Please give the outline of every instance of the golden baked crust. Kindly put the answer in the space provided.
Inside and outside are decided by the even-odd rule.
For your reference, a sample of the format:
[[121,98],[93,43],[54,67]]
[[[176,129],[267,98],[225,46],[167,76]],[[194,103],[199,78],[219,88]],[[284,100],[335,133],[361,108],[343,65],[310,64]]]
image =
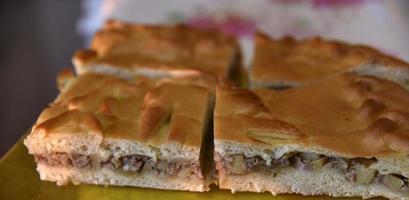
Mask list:
[[217,86],[216,106],[214,115],[215,125],[215,140],[227,140],[241,143],[278,145],[289,144],[302,144],[305,148],[316,147],[347,156],[358,156],[367,157],[386,154],[393,152],[409,153],[409,92],[397,84],[388,80],[367,76],[362,76],[346,73],[302,87],[279,91],[263,89],[257,89],[252,91],[228,86]]
[[[277,87],[284,86],[297,86],[312,82],[328,76],[347,71],[353,71],[365,65],[381,65],[393,69],[404,69],[407,77],[409,74],[409,64],[396,58],[384,54],[372,48],[362,45],[353,45],[337,41],[324,40],[318,37],[310,38],[297,41],[290,37],[285,37],[281,39],[272,39],[261,33],[257,33],[255,39],[255,55],[250,76],[251,85],[255,87],[264,87],[273,86]],[[372,66],[367,70],[373,70]]]
[[90,49],[80,50],[75,53],[73,60],[78,72],[99,71],[90,69],[98,65],[102,65],[137,74],[141,70],[155,71],[171,75],[190,73],[197,71],[205,72],[217,76],[222,76],[227,77],[229,74],[236,55],[239,51],[236,39],[232,36],[229,36],[214,30],[203,30],[183,25],[166,26],[154,25],[145,25],[129,24],[111,20],[106,23],[101,30],[96,33]]
[[32,134],[42,134],[46,137],[51,134],[94,134],[99,135],[103,138],[113,138],[135,140],[149,145],[156,146],[171,142],[191,146],[195,148],[200,148],[203,131],[208,119],[207,113],[212,103],[213,91],[207,88],[211,85],[205,77],[168,79],[160,81],[139,77],[133,80],[125,80],[106,75],[88,73],[76,77],[71,73],[65,71],[58,77],[61,93],[52,104],[42,112],[32,130]]

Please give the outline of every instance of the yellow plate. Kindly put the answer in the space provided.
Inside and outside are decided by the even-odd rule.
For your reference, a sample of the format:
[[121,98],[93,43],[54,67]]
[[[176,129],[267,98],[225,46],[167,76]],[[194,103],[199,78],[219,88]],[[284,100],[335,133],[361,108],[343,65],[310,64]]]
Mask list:
[[[273,200],[292,200],[303,199],[316,200],[331,199],[330,197],[324,196],[306,197],[298,195],[283,195],[273,196],[268,193],[241,193],[231,194],[229,191],[215,190],[205,193],[171,191],[150,189],[127,187],[119,187],[109,186],[109,187],[90,185],[82,185],[76,186],[72,185],[60,187],[51,182],[40,181],[39,176],[35,169],[35,164],[32,156],[29,155],[26,148],[22,143],[23,138],[21,138],[0,161],[0,200],[25,199],[56,199],[60,200],[71,199],[78,199],[85,200],[92,199],[105,200],[118,199],[131,200],[135,199],[142,200],[180,200],[184,199],[199,200],[211,199],[218,200],[230,200],[253,199],[262,200],[266,199]],[[346,199],[360,199],[358,198],[343,198]]]

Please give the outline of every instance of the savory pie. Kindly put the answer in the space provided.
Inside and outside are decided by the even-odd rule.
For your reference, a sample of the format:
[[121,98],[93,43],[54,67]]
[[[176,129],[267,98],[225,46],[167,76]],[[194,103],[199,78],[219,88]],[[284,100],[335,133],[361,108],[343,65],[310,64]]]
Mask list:
[[89,73],[75,77],[69,72],[63,72],[59,77],[59,86],[61,94],[40,115],[31,132],[24,141],[30,154],[34,155],[38,170],[41,179],[55,182],[59,185],[64,185],[70,182],[76,184],[80,183],[134,186],[175,190],[206,191],[214,180],[210,169],[212,152],[207,151],[211,136],[208,129],[213,107],[214,97],[213,81],[205,76],[167,79],[158,81],[141,77],[131,80],[125,80],[106,75]]
[[154,78],[191,75],[199,72],[206,73],[213,76],[220,76],[228,78],[240,67],[240,51],[236,38],[215,30],[204,30],[180,24],[178,25],[152,25],[130,24],[118,21],[110,20],[94,36],[90,49],[77,50],[73,58],[73,62],[77,73],[81,74],[89,72],[110,74],[125,78],[131,78],[137,75],[142,75]]
[[392,199],[408,199],[409,195],[408,177],[409,176],[409,92],[395,82],[370,76],[359,76],[352,73],[345,73],[318,81],[302,87],[283,90],[256,89],[250,90],[236,87],[230,84],[222,83],[216,87],[216,104],[214,114],[214,128],[215,156],[220,188],[238,191],[270,192],[274,194],[285,193],[297,193],[305,195],[314,195],[327,194],[331,196],[361,196],[365,198],[376,196],[382,196]]
[[305,39],[298,41],[290,37],[286,37],[281,39],[273,39],[259,32],[255,37],[255,53],[253,63],[250,72],[250,86],[254,88],[267,87],[278,89],[292,87],[297,87],[317,81],[321,79],[350,71],[363,75],[371,75],[395,81],[409,89],[409,64],[396,58],[384,54],[370,47],[362,45],[354,45],[336,41],[324,40],[318,37]]

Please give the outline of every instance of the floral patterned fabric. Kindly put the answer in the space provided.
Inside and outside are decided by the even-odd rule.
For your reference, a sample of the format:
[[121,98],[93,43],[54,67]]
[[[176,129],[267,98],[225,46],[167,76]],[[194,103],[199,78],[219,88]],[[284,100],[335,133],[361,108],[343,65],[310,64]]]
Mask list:
[[[409,42],[406,38],[409,34],[409,1],[401,0],[250,0],[173,0],[163,1],[137,0],[107,0],[100,4],[90,8],[91,3],[87,3],[89,12],[95,15],[86,15],[80,24],[92,26],[88,31],[84,31],[89,37],[105,18],[115,18],[138,23],[187,23],[193,26],[204,27],[216,27],[228,33],[240,36],[245,40],[250,38],[256,29],[262,30],[273,37],[281,37],[285,35],[291,35],[298,38],[317,36],[348,41],[354,43],[360,43],[373,46],[389,54],[409,60]],[[95,9],[99,11],[96,15]]]

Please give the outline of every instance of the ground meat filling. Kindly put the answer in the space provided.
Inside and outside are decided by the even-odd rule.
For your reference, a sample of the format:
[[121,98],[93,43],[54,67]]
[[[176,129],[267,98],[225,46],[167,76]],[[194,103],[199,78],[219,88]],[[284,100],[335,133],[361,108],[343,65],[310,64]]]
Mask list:
[[[169,162],[165,160],[154,160],[146,156],[140,155],[129,155],[116,158],[111,156],[107,159],[100,162],[100,167],[108,168],[114,170],[121,170],[127,172],[134,172],[139,173],[143,171],[152,171],[158,174],[168,175],[182,177],[186,177],[194,175],[200,178],[203,178],[199,162],[183,161],[175,161]],[[35,155],[35,159],[37,163],[44,163],[50,166],[63,166],[79,168],[91,168],[92,164],[90,156],[84,155],[75,154],[59,153],[51,153],[49,154],[39,154]]]
[[379,183],[384,185],[394,191],[409,193],[408,178],[397,174],[381,174],[375,169],[368,167],[377,161],[373,158],[361,158],[347,159],[335,157],[329,157],[313,153],[304,153],[290,152],[277,159],[272,160],[270,165],[267,165],[267,162],[259,156],[248,157],[238,154],[227,157],[221,157],[217,154],[215,158],[219,160],[217,169],[222,173],[238,175],[243,174],[247,174],[253,171],[265,171],[274,172],[271,174],[278,174],[280,169],[287,167],[291,167],[304,170],[320,170],[323,166],[335,169],[342,173],[350,181],[357,184],[364,184]]
[[199,177],[199,178],[203,178],[200,168],[200,166],[198,162],[179,161],[175,161],[169,162],[165,160],[154,160],[148,157],[139,155],[127,155],[129,156],[124,156],[117,159],[111,156],[108,160],[101,162],[101,167],[107,167],[113,169],[121,169],[124,171],[131,172],[152,171],[158,174],[165,174],[173,176],[186,177],[191,175],[195,175]]
[[37,163],[44,163],[50,166],[66,166],[80,168],[91,168],[91,163],[90,156],[84,155],[75,154],[57,153],[51,153],[49,154],[41,154],[35,155],[35,159]]

